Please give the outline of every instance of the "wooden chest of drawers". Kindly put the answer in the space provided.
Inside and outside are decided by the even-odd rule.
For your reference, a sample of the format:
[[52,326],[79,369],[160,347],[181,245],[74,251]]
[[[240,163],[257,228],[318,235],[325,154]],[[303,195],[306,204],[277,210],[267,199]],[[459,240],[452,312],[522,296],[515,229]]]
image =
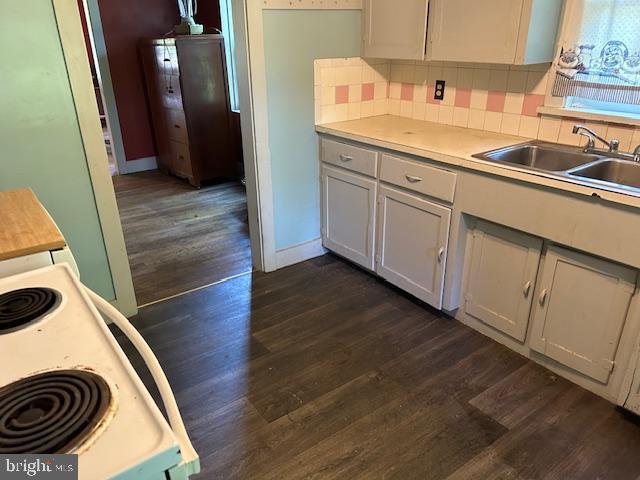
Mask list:
[[159,39],[143,39],[140,44],[141,57],[145,74],[160,168],[164,172],[187,178],[192,185],[199,187],[203,181],[221,177],[233,177],[235,173],[234,137],[231,128],[231,114],[223,35],[198,35]]

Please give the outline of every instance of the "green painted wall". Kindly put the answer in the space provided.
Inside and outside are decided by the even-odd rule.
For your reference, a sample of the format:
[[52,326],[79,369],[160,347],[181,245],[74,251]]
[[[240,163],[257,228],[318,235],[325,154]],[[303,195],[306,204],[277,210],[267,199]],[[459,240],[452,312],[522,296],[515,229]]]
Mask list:
[[0,190],[30,186],[52,215],[69,243],[79,265],[83,282],[107,299],[114,299],[112,282],[76,114],[51,1],[16,1],[0,0],[2,11],[2,26],[0,30],[0,149]]
[[317,10],[263,10],[264,43],[268,98],[269,136],[272,171],[276,249],[281,249],[309,241],[320,237],[320,203],[318,143],[314,128],[314,91],[313,60],[319,58],[351,57],[360,55],[361,15],[359,11]]

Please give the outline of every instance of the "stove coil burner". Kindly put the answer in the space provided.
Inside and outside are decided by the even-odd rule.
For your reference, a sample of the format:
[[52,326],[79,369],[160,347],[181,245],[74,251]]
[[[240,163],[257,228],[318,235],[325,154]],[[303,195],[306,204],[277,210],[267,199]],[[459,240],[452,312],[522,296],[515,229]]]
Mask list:
[[44,288],[26,288],[8,292],[0,295],[0,335],[18,330],[38,320],[58,305],[59,301],[59,294],[52,289]]
[[111,400],[111,391],[105,380],[96,374],[82,370],[62,370],[43,373],[26,378],[0,388],[0,454],[43,454],[68,453],[89,437],[108,411]]

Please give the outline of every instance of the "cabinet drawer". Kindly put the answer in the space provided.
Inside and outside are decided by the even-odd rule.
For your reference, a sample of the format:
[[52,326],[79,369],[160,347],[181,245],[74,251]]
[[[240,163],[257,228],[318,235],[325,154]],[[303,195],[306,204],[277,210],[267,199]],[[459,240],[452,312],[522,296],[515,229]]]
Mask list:
[[175,45],[168,45],[164,46],[155,46],[155,54],[158,72],[162,75],[179,75],[179,66],[177,54],[177,50]]
[[188,145],[180,142],[170,141],[171,168],[176,175],[187,177],[192,177],[193,175],[189,149]]
[[371,177],[376,177],[377,171],[377,152],[354,146],[326,139],[322,139],[321,144],[321,156],[323,162],[339,166],[346,169],[358,172]]
[[166,119],[169,138],[182,143],[189,143],[184,110],[165,109]]
[[168,76],[166,77],[162,76],[159,79],[160,92],[163,106],[170,109],[183,109],[180,81],[178,76]]
[[455,190],[456,174],[439,168],[432,167],[428,165],[383,154],[381,162],[381,168],[380,179],[386,182],[411,190],[442,200],[449,202],[453,202]]

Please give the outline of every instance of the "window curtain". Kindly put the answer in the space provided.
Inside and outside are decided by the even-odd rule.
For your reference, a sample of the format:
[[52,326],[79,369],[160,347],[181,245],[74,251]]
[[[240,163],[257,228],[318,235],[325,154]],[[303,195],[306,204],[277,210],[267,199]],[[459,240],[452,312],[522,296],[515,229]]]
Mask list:
[[552,95],[560,97],[574,96],[599,101],[640,105],[640,0],[576,0],[574,8],[571,14],[573,29],[569,36],[571,40],[568,45],[564,45],[558,61],[558,67]]

